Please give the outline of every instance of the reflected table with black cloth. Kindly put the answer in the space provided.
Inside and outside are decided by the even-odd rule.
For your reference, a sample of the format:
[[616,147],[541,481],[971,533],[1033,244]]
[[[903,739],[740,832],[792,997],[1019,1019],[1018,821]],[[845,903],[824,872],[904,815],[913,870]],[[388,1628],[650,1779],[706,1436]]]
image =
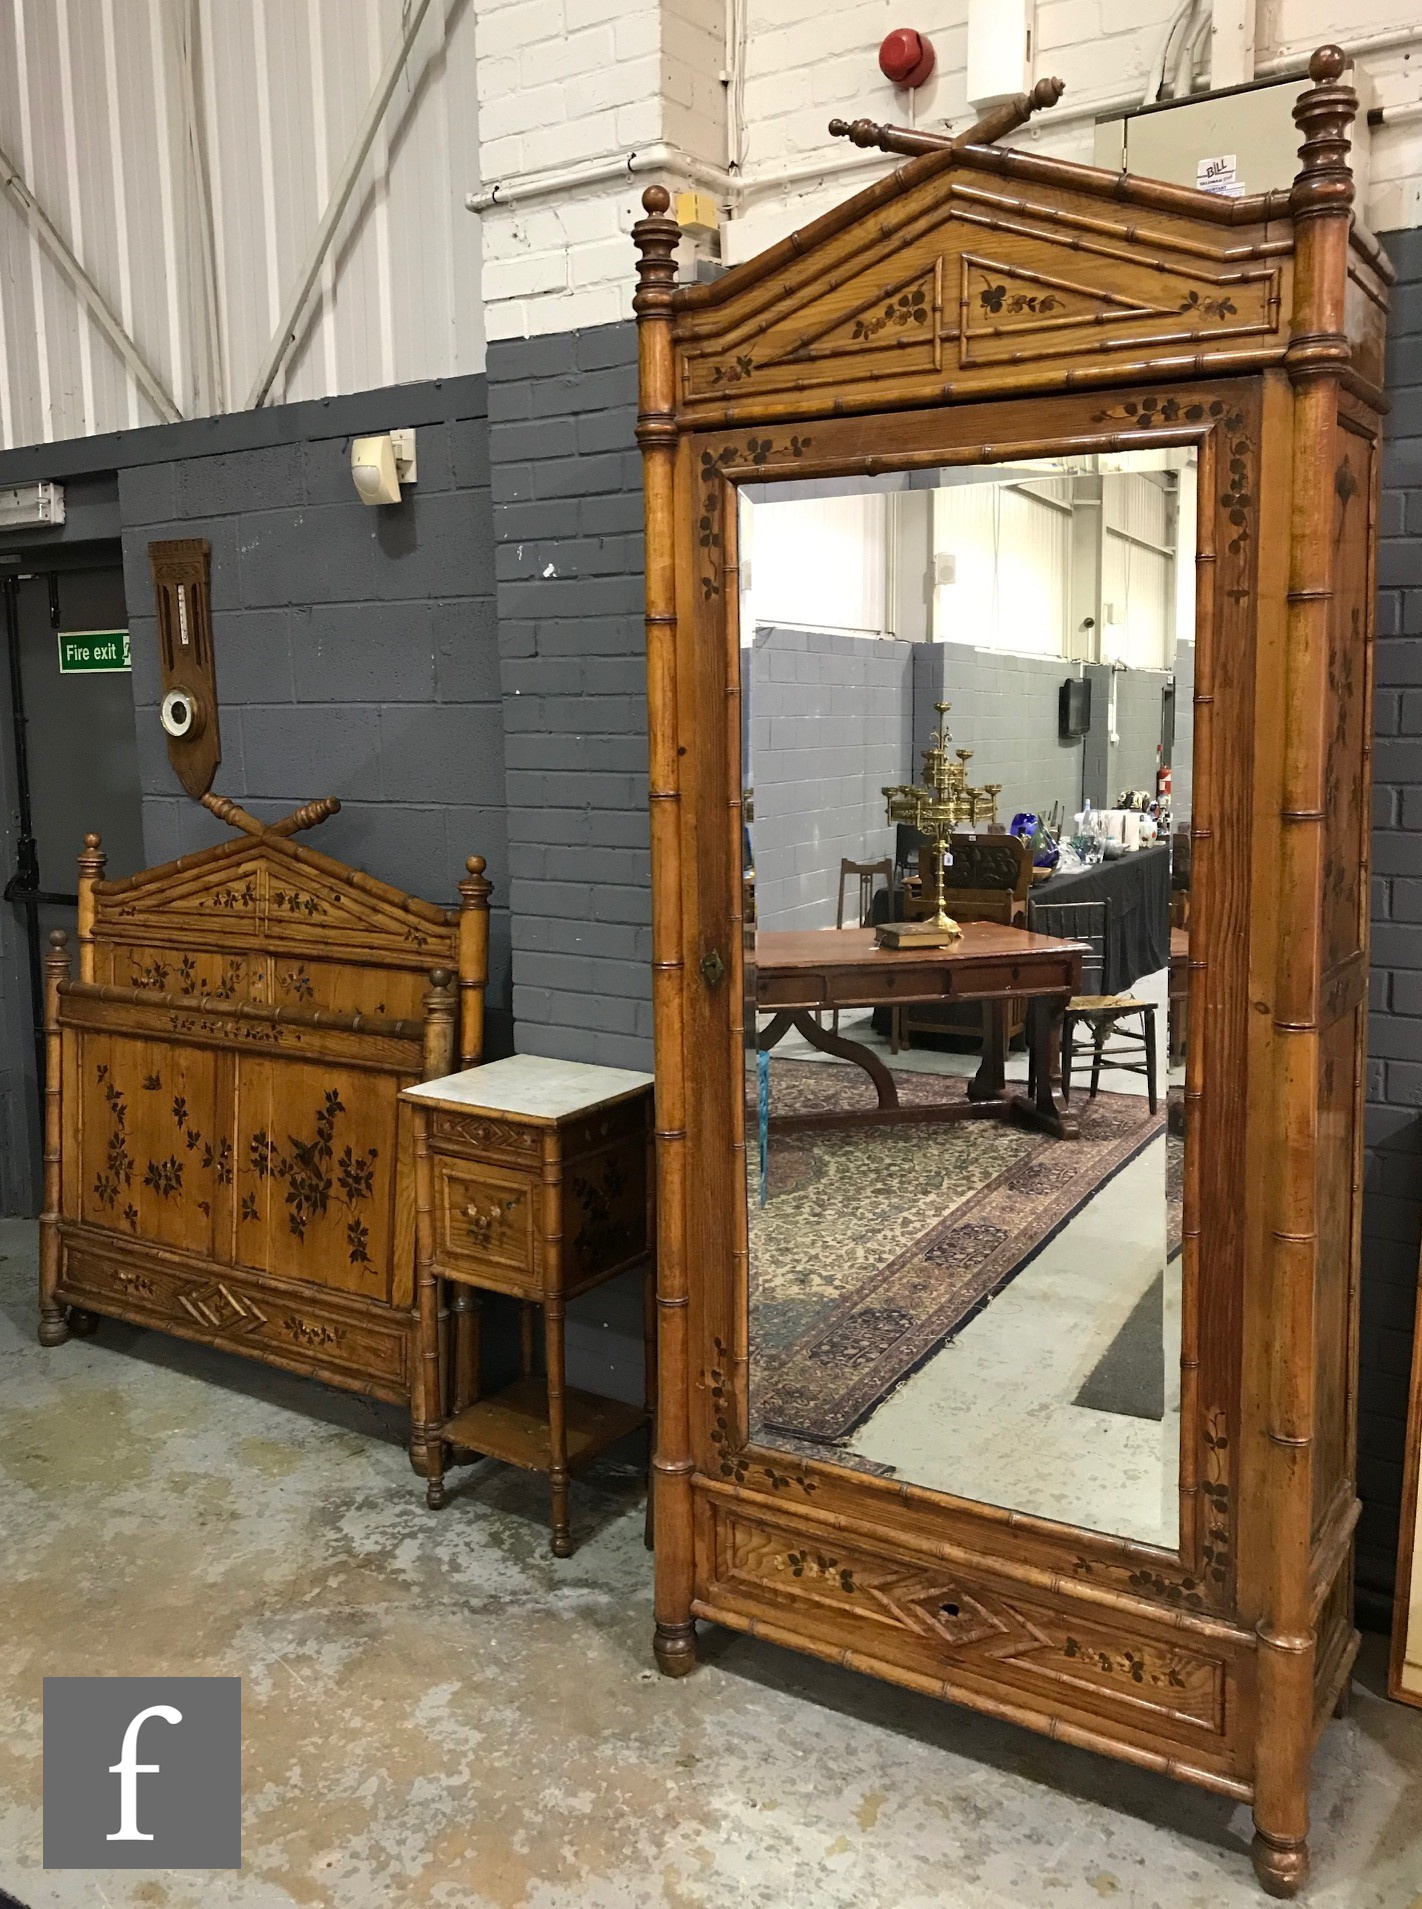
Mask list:
[[1103,969],[1098,992],[1115,995],[1131,988],[1141,978],[1168,968],[1170,956],[1170,888],[1171,852],[1168,844],[1162,843],[1130,852],[1091,868],[1056,872],[1047,882],[1034,886],[1028,897],[1028,922],[1032,926],[1034,907],[1104,901],[1108,902]]
[[[1062,1140],[1078,1138],[1078,1125],[1059,1098],[1051,1064],[1068,999],[1079,991],[1085,944],[991,922],[968,922],[960,938],[944,947],[887,949],[878,946],[872,928],[756,932],[754,944],[756,1013],[771,1017],[757,1035],[760,1052],[770,1051],[792,1028],[814,1048],[862,1067],[876,1086],[877,1107],[860,1111],[811,1113],[771,1118],[770,1127],[999,1117],[1039,1128]],[[814,1017],[827,1010],[961,1000],[982,1003],[985,1029],[982,1060],[962,1102],[901,1106],[891,1071],[871,1048],[820,1027]],[[1006,1016],[1009,1001],[1029,1000],[1028,1037],[1034,1058],[1031,1097],[1009,1091],[1006,1079]]]
[[[1103,970],[1099,982],[1092,976],[1093,991],[1113,995],[1130,989],[1141,977],[1168,968],[1170,952],[1170,890],[1171,848],[1162,842],[1086,869],[1056,872],[1045,882],[1034,885],[1027,899],[1028,926],[1033,928],[1036,904],[1107,902]],[[888,894],[881,890],[875,897],[870,921],[889,920]],[[872,1019],[876,1032],[888,1033],[890,1009],[879,1008]],[[920,1031],[935,1018],[931,1008],[915,1015]],[[945,1014],[944,1034],[964,1031]],[[902,890],[895,899],[895,916],[902,916],[904,904]],[[946,899],[951,914],[951,891]]]

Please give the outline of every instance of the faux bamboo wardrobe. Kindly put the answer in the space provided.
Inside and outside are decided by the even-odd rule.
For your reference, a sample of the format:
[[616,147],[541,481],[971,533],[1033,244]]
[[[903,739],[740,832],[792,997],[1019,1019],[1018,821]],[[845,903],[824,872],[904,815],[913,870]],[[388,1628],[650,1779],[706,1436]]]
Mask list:
[[[1345,1697],[1357,1643],[1352,1607],[1359,1185],[1367,954],[1372,603],[1387,260],[1353,218],[1348,129],[1357,109],[1338,48],[1315,53],[1295,114],[1303,139],[1293,190],[1231,200],[992,146],[1061,88],[1050,81],[953,142],[856,121],[851,138],[910,156],[906,165],[814,224],[710,284],[678,287],[668,193],[652,186],[635,230],[645,493],[661,1258],[655,1649],[666,1674],[693,1670],[698,1619],[741,1629],[1251,1802],[1256,1871],[1271,1894],[1293,1895],[1307,1875],[1309,1762],[1316,1739]],[[755,1164],[756,931],[744,905],[741,536],[779,486],[978,482],[990,467],[1034,471],[1142,469],[1199,505],[1180,520],[1194,575],[1192,885],[1177,1258],[1178,1382],[1167,1372],[1168,1542],[1149,1542],[1095,1507],[1044,1516],[1018,1497],[958,1486],[951,1439],[943,1477],[781,1434],[769,1408],[754,1310],[763,1288]],[[988,1431],[1013,1410],[1012,1364],[974,1407]],[[980,1316],[1003,1319],[1026,1274]]]

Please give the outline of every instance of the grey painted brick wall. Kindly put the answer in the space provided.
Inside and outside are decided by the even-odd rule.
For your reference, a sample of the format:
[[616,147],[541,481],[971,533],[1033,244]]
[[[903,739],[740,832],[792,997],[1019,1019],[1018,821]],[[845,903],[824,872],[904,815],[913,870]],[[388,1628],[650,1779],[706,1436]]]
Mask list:
[[1081,807],[1082,751],[1080,742],[1061,743],[1058,733],[1058,686],[1075,667],[1059,659],[1003,654],[956,643],[917,646],[913,758],[914,780],[920,779],[922,751],[937,720],[934,703],[947,700],[952,706],[947,720],[955,746],[973,749],[967,777],[971,785],[1001,784],[997,816],[1005,825],[1019,809],[1047,815],[1055,802],[1072,815]]
[[[1154,790],[1162,725],[1164,692],[1171,679],[1169,671],[1115,669],[1106,664],[1086,664],[1083,671],[1092,684],[1092,720],[1084,744],[1083,793],[1096,809],[1114,807],[1125,790]],[[1187,778],[1193,758],[1193,647],[1181,645],[1181,655],[1190,647],[1188,688],[1182,696],[1177,686],[1176,713],[1177,748],[1187,750]],[[1115,742],[1112,738],[1111,708],[1113,680],[1116,691]]]
[[1390,323],[1387,387],[1393,404],[1385,422],[1378,612],[1371,979],[1361,1297],[1359,1487],[1363,1505],[1357,1540],[1359,1606],[1365,1618],[1385,1616],[1394,1580],[1411,1344],[1422,1214],[1422,230],[1386,234],[1384,242],[1398,270]]
[[158,862],[229,834],[181,791],[168,760],[157,712],[161,692],[147,544],[153,539],[202,536],[211,544],[213,621],[223,758],[214,787],[263,817],[274,817],[315,796],[340,796],[343,811],[310,835],[311,844],[432,901],[453,903],[468,854],[484,854],[494,886],[490,1047],[508,1051],[510,994],[503,732],[495,609],[484,379],[474,377],[410,389],[408,403],[417,416],[418,480],[395,507],[362,506],[350,484],[350,428],[324,427],[321,406],[302,406],[310,435],[233,449],[215,432],[191,452],[192,427],[170,427],[183,454],[119,469],[118,494],[132,645],[146,854]]
[[[750,756],[747,776],[754,790],[755,818],[751,831],[755,858],[757,919],[766,927],[789,929],[835,925],[841,860],[872,861],[894,856],[895,829],[886,821],[884,787],[904,780],[910,769],[914,645],[771,627],[757,630],[749,655],[743,650],[743,674],[748,661]],[[853,911],[858,893],[852,886],[845,899]]]
[[[1126,789],[1154,792],[1162,730],[1163,696],[1170,679],[1168,672],[1145,669],[1130,669],[1116,672],[1117,711],[1115,728],[1119,739],[1111,751],[1109,800],[1112,807]],[[1191,722],[1191,712],[1187,705],[1182,726]],[[1177,704],[1177,721],[1181,720]]]
[[492,343],[488,352],[489,436],[507,787],[514,1014],[521,1051],[646,1069],[651,1067],[650,926],[641,471],[636,444],[636,327],[627,323],[554,336]]

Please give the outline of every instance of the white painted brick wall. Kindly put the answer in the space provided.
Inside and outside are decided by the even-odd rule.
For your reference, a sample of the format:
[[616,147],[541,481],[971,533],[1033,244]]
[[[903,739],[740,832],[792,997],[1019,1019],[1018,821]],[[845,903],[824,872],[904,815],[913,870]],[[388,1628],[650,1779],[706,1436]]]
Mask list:
[[[495,0],[478,0],[476,27],[481,178],[487,187],[535,172],[604,160],[664,141],[715,166],[726,161],[723,0]],[[502,338],[602,324],[630,313],[632,247],[628,238],[646,179],[567,188],[554,197],[482,212],[483,293],[492,338]]]
[[[845,162],[848,143],[830,139],[824,124],[830,116],[860,117],[959,131],[974,117],[965,97],[963,0],[930,0],[913,15],[938,52],[937,70],[915,99],[884,81],[877,68],[878,25],[888,21],[888,7],[871,4],[836,9],[834,22],[808,18],[807,0],[753,0],[746,97],[747,175],[753,186],[723,236],[723,254],[731,264],[748,257],[842,201],[848,194],[890,168],[892,161],[866,159],[862,168],[776,190],[775,172],[822,154],[831,165]],[[1171,0],[1136,0],[1128,7],[1105,0],[1038,0],[1036,71],[1066,80],[1063,108],[1110,101],[1144,88],[1171,11]],[[1277,0],[1261,7],[1258,56],[1308,51],[1332,37],[1352,41],[1407,26],[1394,0],[1351,0],[1346,21],[1338,0]],[[1422,124],[1373,129],[1371,188],[1363,219],[1377,231],[1422,222]],[[1358,67],[1373,85],[1376,106],[1402,105],[1422,99],[1422,47],[1359,55]],[[1094,131],[1091,118],[1073,120],[1055,131],[1048,111],[1006,144],[1090,163]],[[845,71],[844,59],[823,57],[840,40],[839,23],[863,20],[866,34],[854,67],[859,83],[824,110],[824,73]]]
[[[748,0],[743,193],[723,234],[723,256],[735,263],[813,219],[888,168],[891,160],[859,156],[825,129],[831,116],[860,117],[960,130],[972,116],[965,95],[966,0],[923,0],[907,13],[899,0]],[[477,0],[481,174],[486,183],[664,140],[713,165],[726,163],[723,0]],[[484,294],[491,338],[561,330],[631,314],[632,254],[626,241],[646,180],[566,192],[551,223],[541,202],[483,214]],[[1174,0],[1038,0],[1035,71],[1066,80],[1065,106],[1076,108],[1142,94]],[[1306,51],[1331,37],[1351,42],[1410,25],[1398,0],[1261,0],[1257,56]],[[1374,129],[1367,222],[1379,231],[1422,222],[1422,123]],[[886,32],[909,21],[936,46],[937,71],[915,97],[889,86],[877,69],[877,47]],[[1422,44],[1358,57],[1379,106],[1400,106],[1422,100]],[[1048,113],[1012,142],[1047,154],[1091,161],[1093,121],[1079,117],[1054,130]],[[779,174],[826,161],[822,177],[784,182]]]

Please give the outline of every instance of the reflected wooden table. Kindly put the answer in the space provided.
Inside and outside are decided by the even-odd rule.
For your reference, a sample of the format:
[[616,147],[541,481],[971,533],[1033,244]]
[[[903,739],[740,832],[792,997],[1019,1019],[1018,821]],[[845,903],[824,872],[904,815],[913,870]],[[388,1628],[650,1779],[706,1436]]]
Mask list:
[[[860,1066],[876,1085],[875,1109],[772,1117],[771,1125],[823,1126],[990,1117],[1009,1119],[1069,1140],[1078,1137],[1078,1125],[1060,1098],[1054,1076],[1064,1009],[1079,989],[1085,944],[991,922],[968,922],[958,940],[946,947],[890,950],[876,944],[873,928],[755,932],[754,989],[756,1012],[772,1017],[758,1035],[759,1050],[770,1051],[792,1027],[814,1048]],[[813,1017],[826,1010],[968,1000],[984,1004],[983,1059],[962,1103],[900,1105],[892,1073],[873,1049],[823,1028]],[[1029,1094],[1010,1091],[1006,1079],[1007,1005],[1014,998],[1028,999]]]

